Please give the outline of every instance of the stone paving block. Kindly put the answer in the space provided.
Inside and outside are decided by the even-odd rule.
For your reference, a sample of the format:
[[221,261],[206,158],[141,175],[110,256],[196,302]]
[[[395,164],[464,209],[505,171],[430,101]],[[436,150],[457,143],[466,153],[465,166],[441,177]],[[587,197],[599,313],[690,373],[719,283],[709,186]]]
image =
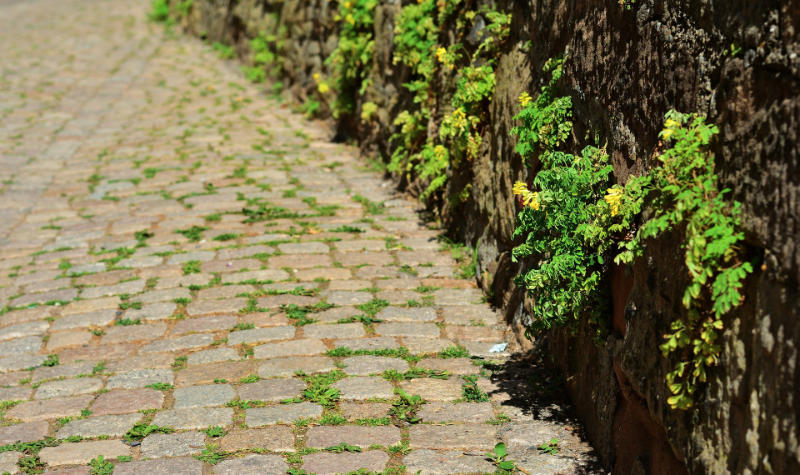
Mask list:
[[213,473],[217,475],[258,475],[270,473],[284,473],[289,469],[289,465],[285,462],[283,458],[277,455],[248,455],[243,457],[228,459],[216,465]]
[[392,406],[388,403],[363,402],[341,401],[338,406],[340,413],[346,418],[351,421],[358,419],[370,419],[387,417]]
[[441,449],[484,450],[490,450],[495,446],[497,434],[495,426],[484,424],[438,425],[419,424],[409,427],[409,445],[414,449],[422,448]]
[[404,290],[384,290],[376,293],[375,297],[379,299],[388,301],[392,305],[404,305],[412,301],[421,302],[424,295],[414,291]]
[[[330,267],[333,263],[330,257],[325,254],[317,254],[310,258],[300,258],[296,255],[282,255],[270,257],[268,261],[269,267],[281,269],[284,268],[289,268],[294,270],[303,269],[308,269],[316,267]],[[298,278],[308,279],[308,276],[313,274],[303,274],[303,278],[297,275]]]
[[77,396],[62,398],[24,402],[7,411],[6,417],[13,419],[19,419],[26,422],[31,421],[38,421],[63,417],[80,415],[82,409],[86,408],[94,397],[90,395]]
[[215,331],[227,330],[234,326],[238,321],[237,317],[228,315],[229,316],[215,316],[191,318],[179,321],[171,330],[171,335],[179,335],[187,333]]
[[119,374],[109,377],[107,384],[107,389],[130,389],[143,388],[148,385],[156,383],[165,383],[172,384],[174,379],[174,375],[172,371],[165,369],[141,369]]
[[335,323],[340,320],[363,314],[363,312],[351,306],[346,306],[342,307],[336,307],[320,312],[313,314],[313,318],[320,322],[331,323]]
[[27,386],[18,386],[14,387],[10,387],[0,388],[0,401],[12,401],[25,400],[30,399],[33,391],[31,387]]
[[213,383],[215,379],[225,379],[229,381],[236,381],[255,372],[255,367],[253,363],[249,361],[211,363],[203,365],[190,366],[176,373],[175,382],[175,386],[186,386]]
[[91,374],[95,363],[87,362],[78,363],[60,364],[55,366],[45,367],[45,366],[37,368],[33,371],[32,380],[35,383],[50,379],[63,378],[69,378],[85,374]]
[[343,290],[333,291],[329,290],[322,293],[322,296],[326,298],[327,302],[334,305],[359,305],[364,304],[372,300],[373,297],[371,293],[358,291],[347,291]]
[[310,268],[295,270],[295,277],[302,280],[312,281],[316,279],[337,280],[341,280],[350,279],[352,276],[352,272],[348,269],[333,267],[322,267],[318,268]]
[[11,325],[0,328],[0,340],[8,340],[31,336],[40,335],[44,334],[49,327],[49,323],[44,321],[33,321],[35,322],[18,323],[20,324]]
[[213,335],[207,334],[191,334],[186,336],[176,337],[170,337],[167,339],[157,340],[141,347],[138,351],[142,354],[152,352],[173,352],[181,350],[203,347],[211,344],[215,339]]
[[137,345],[133,343],[119,343],[112,345],[85,345],[78,347],[74,347],[60,350],[58,354],[62,363],[69,363],[81,361],[112,361],[127,357],[137,349]]
[[413,323],[391,322],[381,323],[376,325],[376,332],[383,336],[407,336],[416,337],[437,338],[440,334],[440,330],[434,323]]
[[363,400],[375,398],[380,398],[389,399],[394,397],[393,386],[387,381],[380,377],[349,377],[336,382],[332,386],[340,390],[342,400]]
[[241,309],[246,307],[247,303],[247,299],[243,298],[232,298],[234,299],[218,300],[207,300],[195,301],[188,305],[186,309],[187,313],[192,316],[197,315],[220,313],[236,313]]
[[143,369],[157,369],[170,368],[174,360],[173,355],[164,353],[156,354],[151,353],[144,356],[128,356],[122,360],[108,361],[106,366],[106,370],[112,373],[125,372]]
[[[330,252],[330,248],[325,244],[320,242],[307,242],[303,243],[282,243],[277,246],[280,251],[284,254],[325,254]],[[302,257],[296,256],[296,258],[304,259]]]
[[0,354],[6,355],[20,353],[35,353],[39,351],[42,345],[42,337],[38,336],[31,336],[27,337],[17,338],[1,342],[0,343]]
[[20,473],[18,465],[17,467],[17,462],[24,454],[20,452],[15,452],[12,451],[8,452],[0,453],[0,473]]
[[258,369],[258,375],[266,378],[278,376],[290,376],[299,371],[310,374],[332,371],[337,369],[332,358],[321,356],[312,356],[308,357],[298,357],[280,358],[272,359],[262,363]]
[[437,305],[463,305],[466,303],[480,303],[483,297],[483,295],[481,291],[477,289],[441,289],[434,292],[434,300]]
[[43,439],[47,436],[49,429],[49,423],[43,421],[28,422],[0,427],[0,445],[6,445],[18,442],[29,442]]
[[287,399],[299,396],[306,387],[305,382],[295,378],[279,378],[259,381],[254,383],[243,384],[237,388],[240,399],[245,400],[253,400],[273,402],[278,402]]
[[424,354],[437,353],[455,345],[455,343],[447,339],[435,338],[419,337],[407,336],[403,338],[403,345],[409,349],[414,354]]
[[428,322],[436,320],[437,317],[436,312],[433,308],[427,307],[394,307],[390,306],[383,309],[376,315],[376,318],[387,321],[406,322]]
[[345,358],[342,361],[344,367],[343,371],[349,375],[367,375],[371,374],[382,373],[387,370],[393,370],[401,372],[406,372],[409,368],[408,364],[404,359],[390,357],[372,356],[364,355],[366,356],[357,356]]
[[442,475],[482,473],[495,473],[496,467],[482,454],[472,454],[459,450],[440,450],[418,449],[403,457],[403,462],[406,467],[407,473],[411,473],[423,475]]
[[328,339],[361,337],[367,335],[362,323],[358,322],[353,323],[331,324],[317,324],[307,325],[303,327],[304,336],[310,338],[326,338]]
[[40,385],[35,394],[35,399],[47,399],[91,393],[102,389],[103,383],[101,379],[97,378],[78,378],[74,379],[47,382]]
[[333,342],[335,347],[346,347],[355,350],[368,350],[391,349],[395,349],[401,347],[396,338],[390,337],[370,337],[368,338],[360,338],[338,339]]
[[476,374],[480,372],[480,367],[474,365],[470,359],[466,358],[449,358],[445,359],[435,358],[427,358],[418,362],[416,366],[425,369],[443,371],[447,371],[455,375],[472,374]]
[[140,292],[144,289],[145,281],[141,279],[110,285],[86,288],[81,292],[81,297],[85,299],[98,299],[101,297],[106,297],[127,294],[135,294]]
[[399,428],[392,426],[315,426],[308,429],[305,439],[306,441],[306,447],[316,448],[320,449],[344,443],[351,445],[360,447],[364,449],[372,445],[382,445],[387,447],[401,442],[401,432]]
[[123,414],[136,412],[140,410],[161,409],[164,402],[164,394],[160,391],[147,388],[141,389],[121,389],[112,391],[99,395],[92,405],[91,410],[94,415]]
[[272,309],[276,309],[286,305],[309,306],[314,305],[320,302],[319,297],[313,297],[300,295],[285,294],[281,295],[273,295],[257,299],[258,306],[262,308]]
[[245,343],[253,343],[265,341],[290,339],[294,337],[296,330],[294,326],[286,326],[268,327],[229,332],[228,339],[228,345],[234,345]]
[[222,282],[226,284],[253,281],[281,281],[289,279],[289,274],[285,271],[281,269],[265,269],[261,270],[254,270],[243,272],[236,272],[228,274],[222,276]]
[[54,333],[51,333],[48,341],[46,347],[48,351],[56,351],[63,348],[84,345],[90,342],[92,335],[90,331],[86,330],[73,330]]
[[78,295],[78,289],[62,289],[60,290],[54,290],[46,292],[30,294],[24,295],[12,300],[8,305],[15,307],[22,307],[34,304],[44,304],[48,302],[59,301],[73,301]]
[[219,445],[222,450],[229,451],[245,450],[254,448],[265,449],[273,451],[291,452],[295,452],[294,439],[294,435],[291,427],[282,425],[277,425],[263,428],[238,430],[230,432],[219,440]]
[[230,385],[226,384],[213,384],[211,385],[205,385],[181,387],[174,390],[174,408],[178,409],[211,406],[223,406],[229,401],[235,398],[236,393]]
[[479,403],[474,403],[466,402],[460,403],[438,402],[428,402],[422,406],[418,414],[424,422],[437,423],[455,422],[476,423],[484,423],[494,418],[494,413],[490,402]]
[[75,464],[87,464],[93,459],[102,454],[107,459],[112,459],[117,457],[130,455],[131,448],[118,440],[100,440],[98,441],[88,441],[62,444],[56,447],[48,447],[44,448],[38,453],[41,460],[51,466]]
[[141,452],[143,458],[173,457],[198,454],[202,451],[205,445],[205,434],[198,432],[183,432],[167,434],[155,433],[144,438],[141,443]]
[[239,354],[235,349],[231,348],[216,348],[218,349],[203,350],[195,352],[189,355],[187,363],[190,365],[195,365],[239,359]]
[[105,334],[101,338],[101,344],[113,344],[123,342],[146,340],[153,340],[164,335],[167,329],[166,323],[156,323],[154,324],[123,326],[113,326],[106,329]]
[[58,430],[56,437],[61,439],[76,435],[87,438],[96,437],[103,435],[114,437],[122,436],[138,421],[143,417],[142,414],[134,413],[136,414],[112,415],[105,415],[79,420],[71,421]]
[[153,474],[188,475],[203,475],[203,463],[191,457],[179,457],[175,458],[166,458],[115,464],[114,475],[130,475]]
[[182,264],[189,261],[199,261],[203,262],[212,260],[216,254],[211,251],[195,251],[181,254],[176,254],[169,257],[167,261],[168,265]]
[[451,377],[450,379],[446,380],[431,378],[422,378],[401,382],[400,386],[408,393],[419,395],[426,401],[452,401],[462,397],[462,383],[460,379]]
[[281,423],[286,423],[290,424],[299,419],[314,418],[322,417],[322,406],[307,402],[287,404],[257,408],[246,409],[246,414],[245,421],[248,427],[254,427],[263,426]]
[[50,329],[54,331],[96,326],[102,327],[113,323],[117,316],[117,310],[113,309],[106,309],[80,314],[74,314],[57,319]]
[[379,472],[384,470],[389,460],[389,456],[384,452],[376,450],[354,453],[336,453],[320,452],[307,455],[303,458],[303,463],[302,468],[309,473],[314,473],[318,475],[331,475],[345,473],[351,473],[364,469],[368,472]]
[[447,333],[448,337],[459,341],[474,342],[497,342],[502,340],[504,336],[503,332],[498,329],[481,326],[448,325],[447,328]]
[[212,426],[226,426],[232,424],[233,409],[225,407],[220,408],[216,407],[210,407],[199,411],[192,409],[178,409],[162,411],[157,414],[153,420],[153,424],[161,426],[171,427],[177,429],[200,429]]
[[323,353],[327,351],[327,347],[318,339],[301,339],[282,342],[259,345],[254,348],[254,358],[261,359],[288,356],[293,356],[314,355]]
[[197,298],[201,300],[215,300],[233,298],[240,294],[253,292],[257,289],[251,285],[226,285],[226,286],[203,289],[197,292]]
[[163,320],[169,318],[174,312],[177,306],[174,302],[160,302],[159,303],[145,304],[139,309],[130,309],[125,312],[125,318],[133,320],[138,319],[145,321]]
[[445,321],[449,324],[455,324],[466,325],[480,323],[486,325],[492,325],[498,322],[501,318],[495,312],[484,305],[454,305],[450,306],[444,306],[441,311]]

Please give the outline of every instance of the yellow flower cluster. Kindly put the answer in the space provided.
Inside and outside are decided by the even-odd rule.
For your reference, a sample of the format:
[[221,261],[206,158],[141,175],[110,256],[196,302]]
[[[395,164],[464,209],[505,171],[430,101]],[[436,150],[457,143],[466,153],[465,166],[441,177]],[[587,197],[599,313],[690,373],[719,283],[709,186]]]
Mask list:
[[523,108],[527,106],[532,100],[531,96],[526,92],[523,92],[519,97],[519,103]]
[[330,89],[330,86],[324,81],[322,81],[321,76],[319,73],[314,73],[313,78],[316,84],[317,84],[317,88],[319,93],[323,94],[327,93]]
[[467,121],[465,112],[462,108],[458,108],[453,111],[451,118],[451,123],[453,128],[463,130],[467,128]]
[[661,133],[661,138],[668,141],[675,132],[681,125],[680,123],[672,119],[667,119],[665,123],[664,129]]
[[434,148],[434,155],[438,161],[443,162],[447,160],[448,155],[448,151],[444,146],[440,145],[436,145]]
[[615,216],[618,214],[623,192],[622,188],[616,187],[607,189],[607,195],[603,198],[609,205],[611,209],[611,216]]
[[538,192],[531,192],[527,186],[524,182],[519,181],[514,184],[512,189],[514,195],[523,197],[522,198],[523,205],[531,208],[535,210],[539,210],[541,205]]
[[446,59],[447,50],[442,47],[440,47],[436,49],[435,54],[439,62],[440,62],[444,63]]

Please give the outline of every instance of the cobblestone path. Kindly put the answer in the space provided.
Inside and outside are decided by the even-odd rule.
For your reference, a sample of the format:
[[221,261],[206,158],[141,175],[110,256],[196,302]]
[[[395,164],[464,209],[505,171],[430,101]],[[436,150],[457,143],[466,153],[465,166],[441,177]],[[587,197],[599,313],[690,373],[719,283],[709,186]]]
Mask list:
[[[400,197],[348,147],[326,142],[327,132],[265,96],[262,88],[247,84],[234,63],[218,59],[208,46],[145,21],[148,2],[124,0],[0,0],[0,401],[0,472],[111,473],[171,473],[338,473],[359,470],[420,473],[495,472],[485,453],[504,440],[513,459],[532,474],[580,470],[592,459],[576,428],[555,416],[561,408],[527,402],[537,375],[507,368],[514,356],[489,351],[504,340],[503,327],[468,275],[469,252],[443,248],[436,231],[419,224],[415,202]],[[557,454],[538,448],[552,439]]]

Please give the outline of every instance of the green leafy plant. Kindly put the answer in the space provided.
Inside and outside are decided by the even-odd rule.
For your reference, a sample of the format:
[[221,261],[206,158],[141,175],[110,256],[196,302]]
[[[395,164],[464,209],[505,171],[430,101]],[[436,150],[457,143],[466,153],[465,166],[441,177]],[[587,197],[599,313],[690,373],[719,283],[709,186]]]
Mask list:
[[485,392],[481,390],[477,383],[477,375],[464,375],[462,377],[464,381],[462,385],[462,396],[465,401],[470,402],[485,402],[489,401],[489,397]]
[[425,401],[418,395],[411,395],[400,388],[395,388],[394,392],[398,397],[392,404],[390,414],[398,419],[412,424],[420,422],[421,418],[417,417],[416,413]]
[[144,422],[138,422],[124,435],[123,439],[127,441],[139,441],[152,433],[171,433],[175,430],[173,428],[155,425]]
[[539,451],[543,452],[543,453],[551,455],[555,455],[559,453],[559,447],[558,449],[559,439],[557,438],[553,438],[549,441],[541,444],[537,447]]
[[213,427],[209,427],[203,431],[207,436],[214,438],[223,437],[226,433],[226,432],[223,427],[217,426],[211,426]]
[[105,460],[103,455],[99,455],[90,461],[90,471],[91,475],[111,475],[114,470],[114,466],[112,463]]
[[493,462],[497,468],[499,473],[503,474],[508,473],[515,473],[516,465],[513,461],[507,460],[507,449],[505,444],[501,442],[496,444],[493,450],[486,455],[493,461]]
[[331,387],[332,384],[346,376],[342,371],[337,370],[335,371],[308,376],[305,379],[308,385],[303,392],[303,398],[311,402],[314,402],[325,407],[333,407],[340,397],[340,393],[338,389]]
[[151,5],[151,9],[148,15],[149,19],[156,22],[163,22],[165,23],[169,21],[170,10],[168,0],[152,0]]
[[200,454],[194,456],[194,458],[202,462],[207,463],[211,465],[215,465],[223,460],[229,454],[222,450],[215,444],[206,444],[205,448],[204,448]]

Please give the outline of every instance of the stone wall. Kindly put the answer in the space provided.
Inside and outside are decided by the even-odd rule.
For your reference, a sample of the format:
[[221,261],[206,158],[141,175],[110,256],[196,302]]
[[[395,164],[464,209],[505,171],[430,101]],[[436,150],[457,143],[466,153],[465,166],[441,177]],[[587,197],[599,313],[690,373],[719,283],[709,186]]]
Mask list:
[[[800,370],[796,354],[800,335],[800,257],[800,156],[798,152],[800,103],[800,0],[698,0],[635,0],[628,11],[616,0],[536,0],[498,3],[495,8],[513,13],[512,38],[496,65],[497,83],[480,157],[451,172],[453,186],[471,185],[471,198],[455,207],[434,201],[432,205],[453,234],[477,246],[479,283],[505,313],[512,328],[521,329],[526,317],[524,295],[511,281],[520,269],[510,259],[516,207],[511,184],[527,175],[509,134],[521,91],[536,91],[542,82],[541,67],[547,59],[567,50],[562,93],[573,97],[576,146],[587,133],[597,134],[611,153],[617,182],[648,169],[656,149],[664,114],[670,109],[704,114],[721,129],[714,147],[718,172],[731,197],[743,203],[747,253],[761,265],[747,280],[746,302],[727,317],[721,365],[711,374],[701,405],[691,413],[668,409],[664,379],[669,365],[656,348],[669,322],[682,311],[680,300],[686,281],[677,235],[658,238],[632,267],[613,269],[614,331],[600,347],[594,343],[588,331],[554,331],[545,338],[565,374],[575,405],[602,460],[617,473],[679,473],[684,468],[693,473],[800,473],[800,401]],[[335,2],[320,0],[195,0],[191,14],[182,20],[184,28],[201,37],[234,45],[244,61],[249,61],[248,40],[260,32],[285,32],[284,84],[299,102],[315,89],[313,74],[327,72],[324,61],[336,46]],[[393,118],[411,101],[403,85],[409,72],[392,64],[393,21],[401,6],[397,0],[385,0],[376,11],[372,85],[357,105],[370,101],[379,105],[375,119],[366,124],[348,117],[334,122],[338,137],[356,138],[366,154],[389,157]],[[452,78],[437,78],[442,98],[452,94]],[[398,186],[419,193],[419,184],[398,177]],[[731,55],[731,44],[742,49]]]

